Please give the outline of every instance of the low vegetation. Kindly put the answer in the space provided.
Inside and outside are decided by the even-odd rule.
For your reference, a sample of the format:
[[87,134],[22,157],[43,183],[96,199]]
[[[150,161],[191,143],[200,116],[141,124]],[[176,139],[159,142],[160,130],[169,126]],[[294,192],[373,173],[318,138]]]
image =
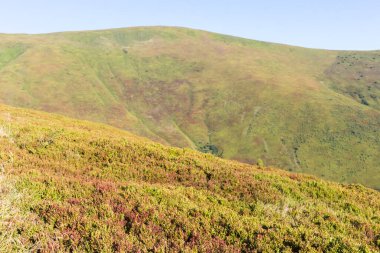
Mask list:
[[316,50],[256,41],[184,28],[164,27],[138,27],[134,28],[34,35],[0,35],[0,102],[10,105],[36,109],[82,119],[106,123],[161,143],[179,147],[186,147],[251,164],[257,164],[259,157],[265,165],[283,168],[293,172],[304,172],[339,182],[360,183],[370,187],[380,189],[379,157],[380,143],[380,113],[379,109],[380,55],[378,51],[368,52],[352,52]]
[[0,124],[8,132],[0,136],[1,189],[0,228],[0,251],[5,252],[31,250],[41,252],[65,251],[114,252],[195,252],[378,252],[380,248],[380,193],[356,184],[344,185],[326,181],[310,176],[288,172],[264,166],[260,162],[260,167],[225,160],[185,148],[167,147],[108,126],[66,118],[62,116],[4,106],[0,106]]

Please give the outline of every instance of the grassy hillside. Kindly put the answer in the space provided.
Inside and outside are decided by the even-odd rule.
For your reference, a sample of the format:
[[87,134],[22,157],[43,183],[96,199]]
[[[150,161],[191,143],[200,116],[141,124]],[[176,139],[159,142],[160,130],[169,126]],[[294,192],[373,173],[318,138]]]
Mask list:
[[37,35],[0,35],[0,103],[54,112],[78,118],[107,123],[165,144],[202,150],[227,158],[255,164],[260,158],[265,164],[281,167],[294,172],[305,172],[336,181],[359,183],[380,189],[380,110],[380,52],[351,52],[316,50],[255,41],[189,29],[164,27],[142,27],[136,28]]
[[0,252],[35,250],[41,252],[63,251],[118,252],[178,251],[223,252],[374,252],[380,251],[380,193],[359,185],[344,185],[321,180],[314,177],[268,168],[259,168],[187,149],[167,147],[108,126],[69,119],[61,116],[4,106],[0,106],[0,156],[1,160],[0,193]]

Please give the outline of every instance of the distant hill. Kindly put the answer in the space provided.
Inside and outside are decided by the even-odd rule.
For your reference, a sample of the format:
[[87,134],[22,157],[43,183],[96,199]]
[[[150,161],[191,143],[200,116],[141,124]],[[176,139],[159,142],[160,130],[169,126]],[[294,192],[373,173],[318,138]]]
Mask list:
[[0,35],[0,102],[7,104],[58,113],[77,118],[106,123],[165,144],[196,149],[226,158],[254,164],[260,160],[267,165],[276,166],[295,172],[304,172],[340,182],[353,182],[380,189],[380,51],[365,52],[316,50],[250,40],[190,29],[166,27],[140,27],[124,29],[32,35]]
[[258,167],[222,159],[188,149],[167,147],[109,126],[70,119],[61,116],[0,105],[0,252],[153,252],[195,252],[378,252],[380,248],[380,193],[357,184],[343,185],[322,180],[313,177],[266,167]]

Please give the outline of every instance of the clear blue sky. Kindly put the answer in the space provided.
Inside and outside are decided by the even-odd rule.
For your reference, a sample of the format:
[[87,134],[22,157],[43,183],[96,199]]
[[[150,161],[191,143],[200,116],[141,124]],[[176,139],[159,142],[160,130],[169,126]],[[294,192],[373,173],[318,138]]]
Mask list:
[[380,49],[380,0],[228,0],[137,0],[133,1],[123,0],[0,0],[0,33],[42,33],[73,30],[87,30],[122,27],[155,25],[180,26],[195,28],[260,40],[317,48],[338,49]]

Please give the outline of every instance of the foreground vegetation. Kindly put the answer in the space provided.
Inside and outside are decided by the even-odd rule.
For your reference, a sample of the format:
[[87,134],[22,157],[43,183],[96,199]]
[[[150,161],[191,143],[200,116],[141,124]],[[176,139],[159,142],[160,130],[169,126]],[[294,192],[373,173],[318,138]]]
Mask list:
[[108,126],[69,119],[64,117],[35,111],[0,106],[0,159],[1,163],[0,252],[32,250],[42,252],[63,251],[118,252],[146,252],[150,251],[185,252],[345,252],[378,252],[380,248],[380,193],[359,185],[344,185],[321,180],[312,176],[303,175],[265,167],[257,167],[222,159],[188,149],[167,147]]
[[139,27],[126,29],[34,35],[0,35],[0,102],[7,104],[58,113],[73,117],[106,123],[166,144],[200,150],[226,158],[254,164],[261,160],[265,164],[282,168],[295,172],[304,172],[339,182],[360,183],[380,190],[380,162],[378,152],[380,148],[380,52],[352,52],[315,50],[255,41],[190,29],[166,27]]

